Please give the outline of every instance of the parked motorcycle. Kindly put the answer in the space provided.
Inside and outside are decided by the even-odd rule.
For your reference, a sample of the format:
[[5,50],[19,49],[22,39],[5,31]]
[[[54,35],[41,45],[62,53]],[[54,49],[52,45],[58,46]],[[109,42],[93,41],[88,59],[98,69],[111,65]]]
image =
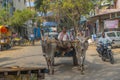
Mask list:
[[101,42],[100,42],[97,47],[97,49],[96,49],[99,54],[99,55],[103,61],[106,61],[107,58],[109,60],[111,64],[114,64],[114,59],[113,54],[111,48],[111,46],[112,48],[111,43],[104,44]]

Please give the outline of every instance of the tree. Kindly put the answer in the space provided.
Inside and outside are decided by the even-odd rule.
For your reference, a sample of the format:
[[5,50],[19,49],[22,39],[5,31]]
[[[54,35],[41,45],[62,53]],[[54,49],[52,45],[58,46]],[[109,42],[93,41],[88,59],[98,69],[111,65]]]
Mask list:
[[9,17],[9,12],[4,9],[5,8],[0,8],[0,25],[4,25],[7,24]]
[[35,0],[35,6],[36,10],[42,12],[44,14],[46,14],[49,8],[50,4],[49,5],[50,1],[51,0]]
[[39,10],[41,6],[43,3],[42,4],[43,0],[35,0],[34,5],[35,3],[35,9]]
[[9,21],[9,25],[13,26],[16,31],[17,29],[18,34],[20,34],[20,27],[24,25],[24,23],[33,18],[35,14],[35,12],[25,9],[26,10],[19,11],[21,10],[16,10],[13,15],[10,19]]
[[15,11],[14,14],[10,19],[9,25],[16,26],[21,26],[27,21],[34,17],[35,12],[34,12],[26,9],[22,11],[18,10]]
[[70,25],[74,26],[75,32],[76,34],[78,29],[79,30],[78,28],[80,27],[80,20],[82,15],[84,15],[89,14],[89,13],[94,6],[93,5],[92,0],[54,0],[55,4],[51,4],[54,5],[50,7],[53,9],[58,13],[56,14],[61,14],[59,15],[60,17],[58,18],[62,18],[65,22],[66,19],[68,25],[70,21],[72,24]]
[[50,0],[35,0],[35,4],[34,2],[35,6],[35,8],[39,13],[40,11],[40,13],[42,17],[37,18],[37,23],[39,24],[44,21],[41,21],[44,19],[42,18],[47,19],[46,14],[47,14],[47,10],[48,12],[50,8]]
[[[44,1],[40,0],[42,1],[42,4],[38,7],[40,7],[40,11],[42,11],[46,13],[48,11],[52,11],[56,14],[53,16],[57,17],[58,21],[58,22],[62,21],[66,23],[66,24],[71,24],[73,27],[74,25],[75,33],[77,33],[77,31],[80,26],[80,24],[79,24],[81,16],[84,15],[89,14],[90,11],[93,7],[94,9],[94,6],[92,0],[42,0]],[[67,25],[69,26],[71,25]]]

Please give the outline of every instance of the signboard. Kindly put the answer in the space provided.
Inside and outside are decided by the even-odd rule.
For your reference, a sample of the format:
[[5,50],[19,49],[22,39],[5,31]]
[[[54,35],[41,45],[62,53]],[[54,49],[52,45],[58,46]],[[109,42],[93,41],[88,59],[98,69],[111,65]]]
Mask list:
[[117,20],[105,20],[104,23],[104,29],[109,29],[118,28],[118,25],[119,21]]

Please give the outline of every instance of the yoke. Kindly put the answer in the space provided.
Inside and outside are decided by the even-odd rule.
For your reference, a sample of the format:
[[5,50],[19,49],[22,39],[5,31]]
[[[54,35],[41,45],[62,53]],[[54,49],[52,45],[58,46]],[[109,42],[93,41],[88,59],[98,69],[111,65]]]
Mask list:
[[[46,50],[49,50],[49,49],[47,49],[47,48],[51,48],[49,46],[51,46],[52,47],[52,44],[54,44],[55,45],[56,43],[55,54],[54,54],[54,57],[72,57],[73,55],[75,55],[75,49],[76,47],[79,43],[80,42],[79,40],[73,40],[73,41],[58,41],[53,39],[48,39],[48,40],[46,40],[46,42],[44,42],[44,46],[41,46],[44,47],[44,50],[43,50],[46,53]],[[46,47],[46,49],[45,48]],[[46,46],[45,46],[46,45]]]

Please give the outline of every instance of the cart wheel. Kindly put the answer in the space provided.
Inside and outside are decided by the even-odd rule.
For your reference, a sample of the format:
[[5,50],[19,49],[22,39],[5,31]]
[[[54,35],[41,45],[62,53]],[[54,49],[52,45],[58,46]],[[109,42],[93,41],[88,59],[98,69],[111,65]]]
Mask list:
[[78,60],[76,56],[76,52],[74,50],[73,57],[73,64],[74,66],[78,66]]
[[53,58],[52,66],[56,65],[55,64],[55,61],[54,60],[56,59]]

